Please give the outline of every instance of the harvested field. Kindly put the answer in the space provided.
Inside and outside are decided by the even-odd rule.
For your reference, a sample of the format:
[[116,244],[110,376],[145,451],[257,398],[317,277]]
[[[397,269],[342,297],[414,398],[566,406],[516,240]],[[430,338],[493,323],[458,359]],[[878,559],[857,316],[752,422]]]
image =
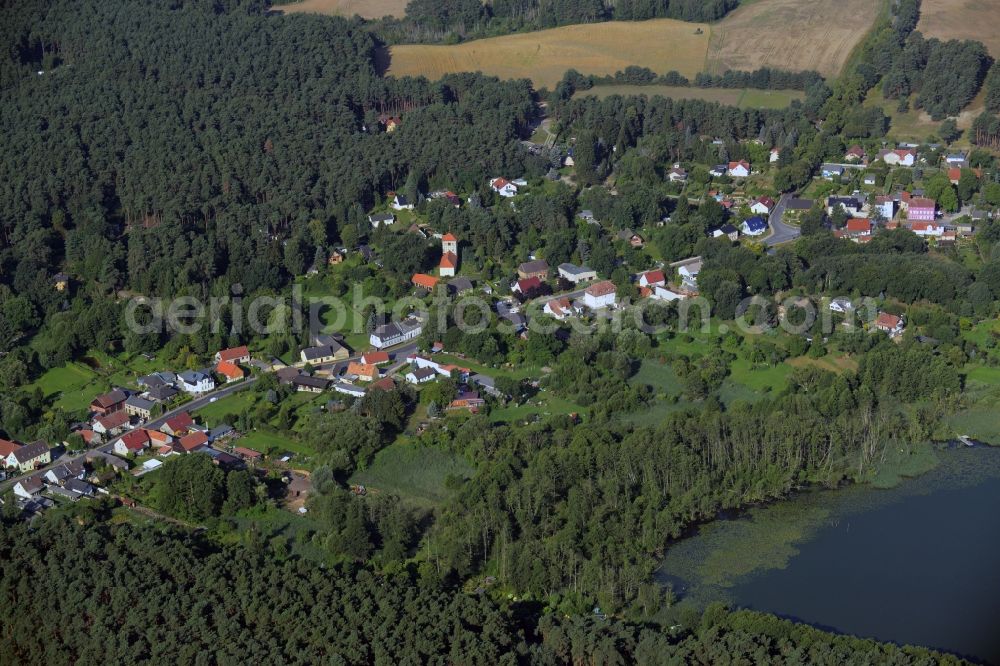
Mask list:
[[367,19],[373,19],[388,16],[403,17],[408,0],[303,0],[299,2],[272,6],[272,11],[286,14],[303,13],[312,13],[329,15],[348,16],[358,15]]
[[754,70],[764,66],[789,70],[815,70],[828,77],[837,77],[856,45],[862,40],[877,18],[881,4],[880,0],[843,0],[836,2],[801,0],[759,0],[739,8],[713,27],[708,56],[708,71],[719,74],[727,70]]
[[601,85],[588,90],[576,92],[576,96],[593,96],[604,98],[613,95],[628,96],[632,95],[661,96],[676,99],[698,99],[743,108],[773,109],[786,107],[795,99],[803,99],[803,93],[795,90],[769,90],[706,88],[656,85]]
[[[631,65],[645,66],[659,74],[674,70],[690,78],[704,69],[710,30],[708,24],[696,24],[666,19],[638,22],[611,22],[565,26],[548,30],[477,40],[455,45],[399,45],[391,48],[388,74],[396,76],[425,76],[433,80],[452,72],[478,71],[508,79],[529,78],[538,87],[554,87],[568,69],[574,68],[582,73],[599,75],[612,74]],[[700,27],[702,34],[695,34]]]
[[927,38],[935,37],[943,40],[954,39],[968,39],[982,42],[996,60],[1000,58],[1000,4],[994,0],[923,0],[921,7],[921,16],[917,29]]

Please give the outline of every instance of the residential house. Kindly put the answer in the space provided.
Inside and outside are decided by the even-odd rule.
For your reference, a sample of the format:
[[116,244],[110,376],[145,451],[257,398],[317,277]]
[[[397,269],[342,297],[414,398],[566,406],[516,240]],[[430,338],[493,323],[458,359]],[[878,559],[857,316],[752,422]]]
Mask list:
[[684,295],[673,291],[663,286],[655,286],[650,297],[655,300],[670,302],[683,299]]
[[495,397],[501,397],[501,393],[495,386],[495,382],[494,378],[483,374],[476,374],[469,377],[470,384],[474,385],[482,389],[486,393]]
[[346,249],[335,249],[330,252],[328,259],[328,265],[332,266],[342,264],[346,256]]
[[53,287],[60,292],[65,292],[68,288],[70,279],[68,275],[64,273],[58,273],[52,277]]
[[962,152],[946,155],[945,161],[949,166],[962,167],[967,166],[967,161],[968,157],[966,153]]
[[948,176],[950,183],[957,186],[960,181],[962,169],[958,167],[953,167],[948,169]]
[[837,196],[830,196],[827,201],[827,215],[833,215],[837,208],[843,208],[846,213],[852,217],[856,217],[862,214],[863,205],[862,201],[855,197]]
[[781,153],[781,148],[776,147],[771,149],[769,156],[769,163],[774,163],[779,161]]
[[483,406],[486,402],[480,397],[478,392],[474,392],[467,391],[458,394],[454,400],[453,399],[446,409],[452,410],[465,409],[473,413],[477,412],[479,407]]
[[597,309],[612,306],[616,300],[616,288],[613,282],[606,280],[591,285],[585,290],[583,298],[584,304],[591,309]]
[[549,266],[545,260],[532,260],[519,265],[517,269],[518,277],[522,279],[533,278],[533,277],[543,281],[548,279],[549,275]]
[[251,357],[247,345],[238,347],[222,350],[215,354],[215,362],[228,362],[236,365],[250,363]]
[[916,150],[908,148],[906,149],[885,149],[879,152],[878,159],[880,159],[888,165],[893,166],[899,166],[910,167],[914,166],[917,156]]
[[422,326],[419,321],[413,320],[406,320],[398,322],[391,322],[378,327],[375,330],[370,336],[370,344],[377,349],[381,349],[399,344],[419,337],[422,331]]
[[760,216],[754,216],[742,222],[740,229],[744,235],[751,236],[758,236],[763,234],[768,230],[769,226],[766,220]]
[[11,455],[14,463],[11,467],[15,467],[22,472],[27,472],[48,464],[51,462],[51,453],[47,444],[43,440],[39,440],[32,443],[19,447],[13,451]]
[[777,203],[770,197],[766,196],[762,196],[757,199],[754,202],[750,207],[751,212],[758,215],[770,215]]
[[438,282],[438,278],[427,274],[417,273],[411,277],[411,282],[414,286],[430,291],[434,289]]
[[96,493],[94,486],[80,478],[74,477],[69,477],[63,484],[64,489],[78,497],[93,497]]
[[90,403],[90,411],[98,415],[103,415],[115,412],[124,408],[124,404],[127,397],[124,391],[116,388],[115,390],[97,397]]
[[578,218],[589,224],[596,224],[597,222],[595,216],[591,210],[581,210],[577,215]]
[[652,288],[656,286],[664,286],[666,283],[666,279],[662,270],[654,270],[643,273],[640,277],[638,283],[640,287]]
[[123,431],[129,424],[130,419],[127,413],[123,410],[99,417],[93,422],[93,430],[102,435],[116,435]]
[[413,210],[414,206],[405,196],[397,193],[393,193],[390,203],[391,208],[396,211],[407,210]]
[[841,313],[846,313],[853,309],[853,304],[849,299],[842,297],[831,299],[829,306],[830,311]]
[[334,361],[346,360],[350,355],[349,350],[342,344],[343,338],[340,334],[333,334],[317,333],[311,336],[312,347],[330,347],[333,351]]
[[194,431],[180,438],[179,443],[180,447],[187,453],[195,452],[208,446],[208,436],[206,432],[200,431]]
[[472,282],[469,278],[463,276],[459,276],[447,282],[447,290],[450,295],[458,295],[473,290],[474,286]]
[[405,376],[406,382],[413,384],[420,384],[432,381],[436,378],[437,374],[433,368],[427,367],[422,368],[412,368]]
[[361,363],[367,365],[376,366],[385,364],[390,362],[390,356],[388,352],[382,351],[369,351],[361,355]]
[[244,370],[234,363],[223,361],[216,364],[215,371],[225,379],[226,383],[229,383],[242,380],[245,376]]
[[523,278],[516,281],[511,288],[513,292],[528,295],[535,291],[541,289],[542,285],[541,279],[537,277],[530,277],[528,278]]
[[0,470],[6,467],[16,467],[16,459],[13,455],[14,451],[22,447],[18,443],[0,438]]
[[152,388],[144,394],[149,400],[160,403],[166,402],[172,399],[179,394],[178,390],[172,386],[167,385],[162,387]]
[[638,234],[631,229],[627,228],[619,231],[617,234],[618,239],[628,242],[632,247],[641,248],[644,243],[644,239]]
[[721,177],[726,175],[728,171],[728,164],[714,165],[709,171],[710,175],[714,177]]
[[375,213],[368,215],[368,220],[373,228],[377,228],[381,226],[394,224],[396,220],[395,215],[392,213],[384,212],[386,213]]
[[561,278],[575,284],[595,280],[597,277],[596,271],[584,266],[578,266],[571,263],[563,263],[558,266],[558,273]]
[[824,179],[829,180],[840,179],[845,171],[844,167],[839,165],[826,163],[821,166],[821,174]]
[[726,173],[729,176],[733,178],[745,178],[749,176],[751,172],[751,167],[750,163],[744,160],[736,162],[729,162]]
[[814,201],[810,199],[798,198],[790,198],[785,205],[785,214],[797,218],[810,211],[814,205]]
[[702,262],[699,258],[679,267],[678,270],[683,286],[690,290],[697,290],[697,277],[702,266]]
[[300,351],[300,359],[303,363],[307,363],[313,365],[320,365],[333,363],[339,360],[337,352],[331,345],[309,347]]
[[152,411],[155,405],[153,401],[141,397],[137,395],[132,395],[126,401],[124,410],[127,415],[137,417],[145,421],[150,419],[152,415]]
[[366,394],[366,390],[362,387],[351,384],[341,381],[337,381],[332,386],[334,391],[357,398],[361,398]]
[[193,370],[188,370],[179,374],[178,378],[180,389],[188,393],[195,394],[204,393],[215,389],[215,379],[208,373],[203,371]]
[[84,479],[86,472],[83,465],[75,460],[52,468],[45,472],[43,476],[44,481],[54,484],[62,484],[71,479]]
[[872,173],[869,173],[864,176],[863,181],[864,186],[877,186],[878,179],[876,175]]
[[668,180],[671,182],[678,182],[683,183],[687,181],[688,177],[688,172],[678,164],[674,164],[672,168],[667,172]]
[[140,428],[126,433],[116,440],[113,445],[113,450],[115,454],[122,456],[137,455],[151,446],[151,441],[148,432],[144,429]]
[[872,224],[870,220],[866,218],[852,218],[847,221],[843,230],[848,238],[849,237],[854,238],[865,235],[870,234],[872,230]]
[[876,197],[873,212],[878,211],[885,220],[891,220],[895,217],[897,204],[897,200],[893,197],[889,196],[881,195]]
[[500,196],[509,198],[517,195],[518,190],[516,185],[502,177],[491,179],[490,186],[493,191],[498,193]]
[[345,376],[352,377],[362,381],[370,382],[378,379],[380,372],[378,366],[355,362],[350,362],[346,371]]
[[182,412],[166,420],[164,424],[160,427],[160,431],[175,437],[186,434],[195,424],[191,416],[188,412]]
[[558,320],[562,320],[572,315],[573,311],[569,298],[563,297],[562,298],[552,299],[545,304],[543,308],[544,314],[548,315]]
[[911,221],[928,221],[933,222],[936,218],[936,202],[931,199],[920,197],[910,198],[907,210],[907,218]]
[[13,490],[15,495],[26,499],[30,499],[41,493],[44,487],[41,475],[34,475],[21,480],[14,485]]
[[945,228],[943,224],[936,224],[933,222],[912,222],[910,225],[910,230],[917,235],[923,237],[941,237],[945,232]]
[[727,237],[732,242],[738,241],[740,231],[735,227],[727,223],[712,232],[712,237],[714,238]]
[[863,148],[858,145],[852,145],[846,152],[843,158],[845,162],[850,162],[852,163],[865,161],[867,156]]
[[875,323],[876,329],[885,332],[891,337],[895,337],[899,335],[903,332],[905,325],[901,317],[883,312],[878,314]]

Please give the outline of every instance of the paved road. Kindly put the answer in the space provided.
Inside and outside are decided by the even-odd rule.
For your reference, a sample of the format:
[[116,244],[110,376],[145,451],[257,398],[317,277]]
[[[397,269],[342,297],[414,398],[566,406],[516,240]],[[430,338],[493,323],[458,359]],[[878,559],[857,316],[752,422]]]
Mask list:
[[786,209],[788,201],[792,198],[792,195],[786,194],[781,196],[770,216],[769,221],[772,231],[771,235],[764,239],[764,242],[767,247],[772,248],[778,245],[793,241],[799,237],[801,232],[799,228],[783,223],[782,219]]
[[[251,376],[241,381],[223,385],[165,413],[160,416],[134,428],[159,429],[169,419],[183,412],[196,412],[210,404],[252,386],[260,376]],[[113,452],[113,444],[120,437],[114,437],[111,441],[96,448],[70,454],[65,454],[53,460],[50,464],[32,472],[9,478],[0,484],[0,493],[4,492],[18,481],[63,464],[84,458],[88,452],[95,450],[109,454]],[[362,357],[360,353],[343,360],[330,364],[314,366],[318,369],[331,370],[334,376],[339,375],[351,361],[356,361]],[[398,358],[407,356],[417,351],[418,345],[412,341],[384,349]]]

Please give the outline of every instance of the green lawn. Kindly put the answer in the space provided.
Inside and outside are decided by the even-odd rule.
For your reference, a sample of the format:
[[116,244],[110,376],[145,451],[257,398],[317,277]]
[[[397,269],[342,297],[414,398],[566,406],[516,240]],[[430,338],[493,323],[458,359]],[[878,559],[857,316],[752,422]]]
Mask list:
[[679,394],[683,389],[683,385],[669,363],[662,364],[657,361],[645,360],[641,363],[639,371],[629,381],[634,384],[651,386],[657,394]]
[[229,415],[234,414],[238,415],[246,409],[254,404],[257,395],[251,388],[245,391],[238,392],[207,405],[198,411],[199,419],[212,426],[218,425]]
[[427,508],[437,506],[446,499],[450,492],[445,486],[445,480],[450,476],[468,478],[474,471],[472,466],[462,457],[442,451],[436,448],[417,445],[403,439],[378,452],[373,463],[366,469],[357,471],[350,479],[350,483],[364,485],[372,492],[394,493],[412,504]]

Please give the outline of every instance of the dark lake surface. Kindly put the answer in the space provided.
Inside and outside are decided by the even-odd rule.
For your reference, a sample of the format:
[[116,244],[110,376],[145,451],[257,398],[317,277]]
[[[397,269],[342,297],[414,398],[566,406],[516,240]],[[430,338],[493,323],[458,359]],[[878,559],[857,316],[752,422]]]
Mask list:
[[898,643],[928,646],[986,662],[1000,663],[1000,449],[966,448],[940,452],[941,465],[926,474],[887,490],[865,487],[806,493],[788,501],[755,509],[736,519],[716,521],[671,547],[659,577],[673,585],[680,595],[697,604],[720,599],[737,606],[764,611],[831,630]]

